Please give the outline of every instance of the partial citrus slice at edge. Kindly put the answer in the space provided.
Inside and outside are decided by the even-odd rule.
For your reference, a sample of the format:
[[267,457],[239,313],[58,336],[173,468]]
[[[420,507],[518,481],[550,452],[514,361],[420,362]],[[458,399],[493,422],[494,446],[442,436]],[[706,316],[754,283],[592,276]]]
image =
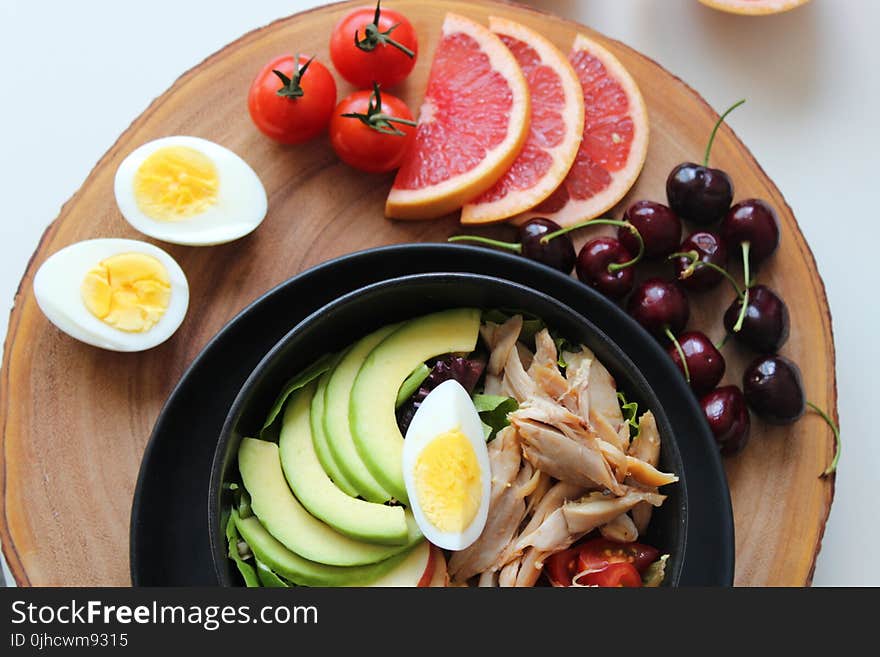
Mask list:
[[745,15],[767,15],[785,12],[805,4],[809,0],[698,0],[703,4],[709,7],[730,13]]
[[398,172],[386,203],[386,216],[401,219],[431,219],[450,213],[485,191],[508,169],[518,154],[527,136],[530,112],[528,86],[515,58],[499,38],[482,25],[450,12],[444,20],[441,37],[433,61],[424,102],[420,110],[415,140],[407,157]]
[[647,155],[649,124],[646,106],[635,81],[619,61],[605,48],[583,35],[577,35],[569,59],[581,83],[585,105],[585,116],[583,138],[572,166],[562,184],[542,203],[512,220],[518,224],[536,216],[546,217],[564,226],[598,217],[616,205],[629,191],[639,176]]
[[496,17],[489,17],[489,29],[499,36],[517,60],[529,86],[531,105],[530,127],[526,141],[516,160],[502,177],[487,191],[463,207],[461,218],[462,224],[477,224],[504,220],[532,208],[550,195],[562,182],[574,161],[582,137],[584,121],[584,101],[580,83],[574,70],[563,53],[544,37],[519,23]]

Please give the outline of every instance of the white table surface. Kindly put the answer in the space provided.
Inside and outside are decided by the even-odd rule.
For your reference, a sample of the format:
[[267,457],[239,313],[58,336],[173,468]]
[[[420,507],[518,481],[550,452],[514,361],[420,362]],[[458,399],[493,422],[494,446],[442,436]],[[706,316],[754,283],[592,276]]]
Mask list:
[[[703,7],[693,0],[533,0],[530,4],[578,20],[645,53],[693,86],[718,109],[743,96],[750,100],[729,121],[788,199],[816,256],[833,312],[838,364],[839,411],[845,444],[833,506],[814,578],[816,585],[880,585],[880,570],[868,557],[880,539],[880,525],[873,500],[880,463],[880,442],[871,419],[878,399],[873,378],[880,369],[876,254],[880,217],[872,212],[868,194],[875,193],[878,140],[875,119],[880,102],[880,77],[876,72],[876,26],[880,24],[880,3],[873,0],[817,0],[789,14],[758,18],[731,16]],[[183,72],[245,32],[282,16],[323,3],[306,0],[152,0],[143,3],[112,0],[0,0],[0,273],[0,306],[11,306],[18,282],[43,230],[121,132]]]

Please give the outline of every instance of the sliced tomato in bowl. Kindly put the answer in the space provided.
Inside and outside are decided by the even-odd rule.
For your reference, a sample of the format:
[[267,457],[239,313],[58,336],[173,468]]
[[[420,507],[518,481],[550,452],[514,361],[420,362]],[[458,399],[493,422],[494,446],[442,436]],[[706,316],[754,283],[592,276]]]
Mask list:
[[[602,538],[595,538],[555,554],[545,561],[545,571],[552,585],[565,587],[574,585],[610,587],[623,586],[641,586],[641,576],[649,566],[659,558],[659,551],[654,547],[639,543],[619,543]],[[629,566],[625,568],[617,566]]]

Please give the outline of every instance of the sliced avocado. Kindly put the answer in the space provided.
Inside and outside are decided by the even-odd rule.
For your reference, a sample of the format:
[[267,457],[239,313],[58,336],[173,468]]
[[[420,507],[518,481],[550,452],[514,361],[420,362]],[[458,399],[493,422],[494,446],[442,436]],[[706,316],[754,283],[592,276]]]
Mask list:
[[281,576],[297,585],[308,586],[362,586],[370,583],[392,570],[407,557],[409,550],[374,564],[352,567],[330,566],[308,560],[289,550],[272,536],[260,523],[255,516],[243,520],[233,511],[234,522],[241,535],[248,544],[257,559]]
[[329,448],[336,462],[343,473],[356,488],[361,497],[372,502],[383,503],[392,498],[391,494],[382,487],[370,473],[357,451],[351,433],[349,417],[349,405],[352,386],[360,368],[369,354],[375,347],[400,326],[396,324],[384,327],[361,339],[344,355],[332,373],[327,385],[325,396],[324,427]]
[[313,400],[320,393],[313,384],[294,394],[285,410],[279,442],[279,450],[283,472],[291,489],[303,506],[313,515],[346,536],[371,543],[400,546],[409,543],[408,530],[403,507],[368,502],[348,495],[337,487],[322,468],[314,448],[310,425],[310,407],[314,408]]
[[[310,514],[300,503],[290,490],[283,474],[278,447],[275,443],[245,437],[241,443],[238,454],[238,463],[243,482],[252,497],[252,508],[256,516],[271,534],[289,549],[310,560],[331,565],[350,566],[376,563],[405,550],[407,546],[385,546],[358,541],[340,533]],[[410,546],[419,540],[420,533],[411,518],[411,514],[407,514],[407,521],[410,528]]]
[[329,448],[323,426],[324,404],[324,394],[331,372],[327,371],[318,381],[315,393],[312,397],[310,419],[311,417],[311,437],[318,460],[323,470],[337,487],[349,496],[355,497],[359,495],[358,491],[340,469]]
[[398,427],[395,412],[395,403],[401,384],[419,364],[429,359],[449,353],[469,353],[475,349],[480,323],[480,310],[464,308],[443,311],[418,318],[407,322],[377,345],[367,357],[353,384],[349,410],[352,435],[358,452],[370,472],[380,484],[400,501],[408,503],[401,464],[403,437]]

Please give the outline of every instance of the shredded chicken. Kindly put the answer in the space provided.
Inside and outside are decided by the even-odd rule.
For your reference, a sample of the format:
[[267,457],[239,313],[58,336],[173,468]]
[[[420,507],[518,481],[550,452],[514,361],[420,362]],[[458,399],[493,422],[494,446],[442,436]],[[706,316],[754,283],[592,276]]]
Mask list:
[[[628,543],[636,541],[640,534],[633,521],[627,513],[623,513],[599,528],[600,533],[607,539],[622,543]],[[646,502],[639,502],[638,506],[646,503],[650,508],[650,504]]]
[[520,537],[516,544],[516,551],[521,551],[528,547],[533,547],[545,552],[552,553],[565,549],[582,536],[612,520],[619,515],[628,511],[639,502],[646,501],[655,506],[660,506],[666,497],[655,493],[633,490],[620,497],[608,497],[600,493],[592,493],[578,501],[565,503],[545,519],[537,529]]
[[[627,455],[637,458],[651,466],[655,467],[659,464],[660,448],[660,438],[654,415],[651,411],[647,411],[639,419],[639,434],[631,443]],[[640,503],[633,508],[631,512],[634,525],[640,535],[646,531],[653,513],[653,507],[647,503]]]
[[536,351],[533,360],[527,372],[543,391],[553,400],[573,412],[578,412],[578,396],[576,391],[571,387],[570,383],[562,374],[558,366],[558,356],[556,346],[547,329],[543,329],[535,335]]
[[496,571],[486,570],[480,574],[478,585],[480,587],[494,587],[498,586],[498,579]]
[[487,523],[479,538],[469,547],[452,555],[448,567],[450,576],[455,580],[464,581],[479,573],[498,570],[504,564],[500,562],[500,555],[513,538],[525,515],[526,507],[523,491],[530,481],[534,471],[530,464],[522,463],[518,435],[512,427],[506,427],[490,444],[490,465],[492,472],[492,482]]
[[541,574],[543,567],[543,561],[549,554],[545,552],[541,552],[534,548],[529,548],[522,557],[516,580],[515,586],[520,587],[529,587],[534,586]]
[[614,378],[586,347],[560,354],[548,329],[534,334],[534,353],[521,338],[523,317],[516,315],[501,325],[485,322],[480,331],[489,353],[484,390],[486,394],[511,396],[520,407],[508,416],[511,425],[501,430],[489,446],[492,481],[487,524],[476,543],[452,555],[447,568],[453,585],[478,582],[480,586],[533,586],[540,577],[546,559],[594,531],[616,542],[633,542],[646,530],[652,511],[666,500],[657,488],[678,481],[677,475],[659,471],[660,438],[655,419],[650,410],[641,416],[639,435],[630,440],[630,427],[624,419]]
[[547,473],[537,470],[539,476],[539,480],[534,490],[527,498],[526,517],[530,517],[536,507],[542,500],[546,494],[551,488],[554,482],[552,478]]
[[538,469],[559,480],[574,484],[586,489],[608,489],[618,495],[622,490],[609,465],[599,450],[584,441],[572,440],[553,427],[526,418],[512,418],[512,422],[521,436],[524,457]]
[[592,353],[587,350],[582,350],[578,352],[563,352],[563,358],[567,365],[566,370],[566,377],[570,386],[577,396],[579,415],[583,418],[589,418],[590,404],[589,378],[593,357]]
[[498,573],[498,587],[515,587],[520,564],[520,560],[516,559],[506,564]]
[[500,375],[510,353],[514,349],[522,329],[523,319],[521,315],[515,315],[501,325],[494,328],[489,339],[484,333],[484,337],[491,352],[487,366],[487,372],[492,375]]

